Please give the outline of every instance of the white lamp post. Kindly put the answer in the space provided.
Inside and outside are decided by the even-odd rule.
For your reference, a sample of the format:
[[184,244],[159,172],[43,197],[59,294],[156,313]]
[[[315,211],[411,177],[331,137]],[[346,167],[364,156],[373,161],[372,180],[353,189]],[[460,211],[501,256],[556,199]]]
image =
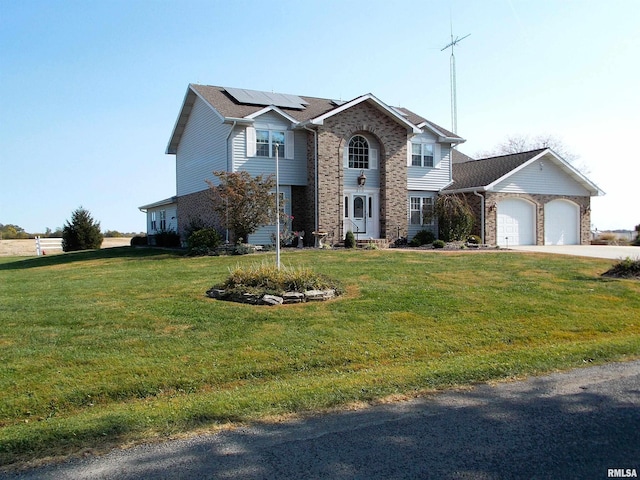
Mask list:
[[276,158],[276,162],[275,166],[276,170],[276,266],[277,270],[280,270],[280,211],[279,188],[279,144],[275,143]]

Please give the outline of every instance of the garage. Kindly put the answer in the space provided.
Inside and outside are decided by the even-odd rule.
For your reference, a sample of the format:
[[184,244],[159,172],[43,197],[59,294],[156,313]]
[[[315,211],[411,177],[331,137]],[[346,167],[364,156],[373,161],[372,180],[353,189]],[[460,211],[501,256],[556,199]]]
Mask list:
[[517,245],[535,245],[535,205],[525,200],[516,198],[500,200],[497,204],[497,244],[505,247]]
[[579,225],[580,212],[578,205],[568,200],[559,199],[548,202],[544,207],[544,219],[545,245],[573,245],[580,244]]

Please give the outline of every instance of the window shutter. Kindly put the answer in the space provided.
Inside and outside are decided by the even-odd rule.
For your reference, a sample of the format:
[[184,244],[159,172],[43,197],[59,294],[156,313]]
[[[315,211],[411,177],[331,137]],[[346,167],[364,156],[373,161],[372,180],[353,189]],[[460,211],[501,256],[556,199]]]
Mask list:
[[348,144],[345,144],[343,150],[343,166],[345,169],[349,168],[349,148]]
[[412,143],[413,142],[409,141],[407,143],[407,166],[410,167],[412,166],[412,154],[413,152],[412,147]]
[[434,146],[434,167],[436,168],[440,168],[441,156],[441,145],[437,143]]
[[369,148],[369,169],[378,169],[378,150],[373,148]]
[[286,159],[293,159],[294,157],[294,132],[290,130],[286,130],[288,131],[285,131],[285,150],[284,154]]
[[254,127],[246,127],[246,153],[247,157],[256,157],[256,131]]

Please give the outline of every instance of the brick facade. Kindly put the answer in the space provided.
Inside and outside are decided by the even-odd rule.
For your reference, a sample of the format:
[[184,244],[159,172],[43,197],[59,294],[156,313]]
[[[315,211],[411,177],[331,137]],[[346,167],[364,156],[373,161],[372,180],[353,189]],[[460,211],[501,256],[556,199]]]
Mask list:
[[[390,239],[396,238],[398,231],[397,227],[400,222],[400,236],[407,236],[406,214],[407,170],[406,164],[407,152],[407,129],[365,101],[325,120],[324,125],[318,127],[318,189],[319,203],[318,216],[319,230],[329,232],[331,238],[337,240],[341,238],[344,207],[344,176],[343,155],[349,141],[355,134],[364,133],[375,137],[380,146],[379,156],[380,182],[380,237]],[[312,148],[308,148],[310,186],[314,184],[315,180],[314,152]],[[311,133],[309,143],[313,146],[313,137]],[[313,207],[313,192],[309,192],[312,198],[311,207]]]
[[[563,199],[568,200],[578,205],[580,213],[580,244],[587,246],[590,242],[590,197],[580,196],[505,193],[489,192],[483,192],[485,199],[485,243],[492,245],[497,245],[497,210],[496,206],[499,201],[510,198],[522,198],[534,204],[536,211],[536,245],[544,245],[544,205],[553,200]],[[464,195],[475,213],[476,221],[472,233],[480,237],[481,199],[472,193],[468,193]]]
[[182,236],[182,240],[187,241],[184,237],[184,231],[190,224],[194,220],[203,222],[207,226],[214,227],[222,234],[224,239],[225,230],[217,215],[214,211],[211,199],[211,192],[208,188],[207,190],[202,191],[187,195],[177,197],[176,201],[177,205],[178,233]]

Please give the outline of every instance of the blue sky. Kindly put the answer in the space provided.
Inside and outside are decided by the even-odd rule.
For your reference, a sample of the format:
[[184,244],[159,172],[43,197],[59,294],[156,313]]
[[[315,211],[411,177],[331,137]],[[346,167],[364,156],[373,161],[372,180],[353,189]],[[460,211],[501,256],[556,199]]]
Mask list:
[[105,230],[144,231],[145,219],[137,207],[175,195],[175,159],[164,152],[189,82],[349,100],[369,91],[388,104],[406,107],[445,127],[450,127],[449,52],[440,51],[450,40],[451,18],[456,36],[470,35],[456,49],[459,134],[468,140],[460,149],[471,156],[494,146],[510,135],[556,135],[577,155],[589,178],[607,194],[592,201],[592,225],[598,229],[632,228],[640,222],[638,187],[640,156],[635,144],[640,126],[640,2],[633,0],[580,0],[392,1],[308,0],[304,1],[92,0],[0,0],[0,223],[20,225],[31,233],[61,226],[80,205],[89,210]]

